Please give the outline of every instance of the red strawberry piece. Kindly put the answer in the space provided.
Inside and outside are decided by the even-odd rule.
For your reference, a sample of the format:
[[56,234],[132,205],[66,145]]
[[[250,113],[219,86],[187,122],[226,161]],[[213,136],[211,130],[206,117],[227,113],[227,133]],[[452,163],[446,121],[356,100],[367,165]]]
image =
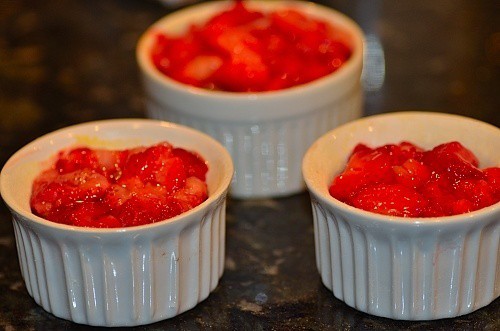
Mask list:
[[58,212],[61,206],[71,206],[75,200],[76,193],[75,192],[75,188],[69,185],[65,185],[60,183],[51,182],[41,184],[34,188],[30,201],[30,206],[34,213],[39,216],[50,220],[54,220],[54,218],[50,216],[54,213]]
[[31,208],[39,216],[49,219],[53,213],[72,207],[79,203],[87,201],[97,201],[104,195],[109,185],[107,179],[102,175],[85,170],[80,170],[60,176],[48,182],[42,181],[35,181],[30,201]]
[[59,173],[64,174],[78,170],[87,169],[98,169],[98,163],[97,158],[95,154],[91,149],[87,148],[76,148],[66,152],[60,154],[55,166],[55,167]]
[[88,170],[82,170],[80,171],[76,171],[72,173],[60,176],[56,181],[61,183],[71,185],[74,189],[77,195],[76,195],[75,199],[83,201],[96,200],[101,198],[106,191],[110,185],[107,179],[102,175],[98,173],[92,172]]
[[358,171],[349,171],[336,177],[329,189],[330,194],[334,197],[342,201],[346,202],[360,190],[365,187],[380,183],[394,183],[394,175],[390,167],[386,167],[384,168],[373,168],[369,170]]
[[413,159],[417,161],[422,161],[422,160],[424,153],[424,149],[416,145],[406,141],[404,141],[400,143],[399,142],[398,147],[399,147],[397,151],[398,157],[400,160],[404,160],[403,162],[409,159]]
[[269,67],[270,73],[271,76],[275,76],[273,80],[269,81],[270,83],[272,82],[275,87],[281,86],[285,87],[289,87],[294,86],[301,83],[302,79],[303,63],[302,59],[295,54],[289,52],[286,56],[282,55],[274,62],[272,67]]
[[404,162],[401,166],[393,166],[392,168],[396,176],[396,180],[398,183],[411,188],[419,188],[429,180],[431,176],[431,172],[425,165],[411,158]]
[[214,55],[200,55],[195,57],[190,61],[186,64],[184,68],[176,72],[173,77],[179,81],[184,83],[200,87],[209,87],[206,82],[206,81],[210,79],[215,72],[220,68],[223,63],[223,59],[218,56]]
[[169,37],[158,33],[157,38],[157,42],[155,43],[151,52],[152,60],[155,65],[159,70],[168,75],[175,73],[178,69],[184,67],[187,63],[193,59],[195,55],[200,51],[200,45],[193,38],[188,36],[180,38]]
[[114,216],[110,215],[106,215],[95,220],[93,225],[94,227],[103,228],[114,228],[121,227],[123,226],[121,222]]
[[103,199],[103,204],[109,206],[110,210],[114,212],[120,208],[126,201],[135,195],[139,192],[144,189],[144,185],[138,177],[131,177],[126,179],[122,179],[116,184],[109,187]]
[[187,177],[194,176],[204,181],[206,177],[206,173],[208,172],[208,167],[203,158],[201,158],[198,154],[191,152],[185,150],[181,148],[173,148],[173,155],[179,158],[183,161],[186,171]]
[[335,178],[329,188],[329,192],[331,196],[343,202],[350,204],[350,198],[357,193],[359,189],[365,186],[365,184],[362,180],[362,172],[350,173],[344,173],[336,177]]
[[365,155],[369,152],[373,151],[373,149],[364,144],[360,143],[359,142],[354,148],[349,157],[350,158],[355,154],[357,154],[358,152],[362,152],[364,156]]
[[263,85],[269,80],[269,70],[258,50],[259,45],[258,40],[247,31],[240,29],[232,29],[226,31],[219,36],[216,41],[219,48],[227,53],[228,58],[226,60],[214,74],[213,78],[216,85],[225,90],[238,92],[253,91],[261,90]]
[[95,221],[99,218],[105,216],[106,212],[106,209],[96,202],[87,201],[85,202],[77,203],[72,206],[72,208],[67,208],[67,216],[69,220],[68,224],[72,224],[77,226],[90,227],[95,227]]
[[342,42],[330,39],[324,38],[318,48],[319,54],[318,56],[322,63],[326,63],[331,73],[332,72],[338,69],[342,64],[348,60],[351,55],[351,49]]
[[262,33],[258,32],[258,33],[253,32],[252,34],[261,41],[264,46],[263,53],[264,57],[268,62],[281,60],[282,58],[278,56],[285,54],[289,47],[287,40],[281,35],[277,33],[269,32],[269,30],[263,30]]
[[216,25],[226,27],[233,27],[247,24],[264,16],[263,13],[249,10],[248,8],[243,5],[242,1],[235,1],[233,7],[216,15],[207,22],[206,25]]
[[121,151],[115,151],[100,149],[94,151],[98,163],[98,167],[97,171],[106,177],[111,181],[114,182],[119,179],[122,173],[122,169],[127,159],[129,154],[127,150]]
[[366,186],[378,183],[385,183],[390,184],[395,182],[395,176],[392,168],[394,160],[391,157],[391,151],[392,146],[388,146],[383,148],[371,149],[363,145],[358,145],[354,150],[355,152],[351,156],[343,173],[335,178],[329,189],[330,194],[334,197],[342,201],[346,202],[362,188]]
[[346,171],[366,170],[371,171],[375,171],[378,169],[384,170],[391,166],[396,165],[398,160],[396,160],[392,157],[395,149],[395,145],[387,145],[374,149],[368,148],[363,145],[359,145],[353,150],[355,151],[350,157],[346,167]]
[[120,219],[121,223],[127,226],[134,226],[147,224],[161,221],[175,216],[181,213],[182,210],[178,203],[172,198],[159,198],[134,196],[124,203],[118,215],[118,219]]
[[234,47],[238,45],[257,45],[258,41],[250,32],[251,27],[248,24],[265,16],[261,13],[248,11],[243,5],[238,5],[232,10],[223,12],[209,20],[205,25],[199,28],[194,33],[195,38],[208,46],[206,49],[210,50],[210,48],[222,50],[231,54],[234,50]]
[[134,196],[127,200],[122,206],[117,216],[120,221],[128,226],[134,226],[146,224],[155,222],[161,219],[161,214],[160,210],[161,204],[161,199],[149,199],[143,198],[139,196]]
[[377,184],[379,185],[369,186],[364,188],[352,198],[352,205],[358,208],[376,213],[394,216],[411,217],[418,217],[426,206],[426,201],[423,196],[411,189],[398,184],[389,185],[385,184]]
[[269,73],[267,68],[259,58],[258,54],[249,50],[244,50],[240,56],[233,58],[229,61],[225,62],[213,75],[215,86],[216,86],[223,90],[237,92],[244,92],[261,91],[263,87],[269,79]]
[[124,167],[122,174],[122,178],[126,180],[126,179],[137,176],[141,181],[145,183],[149,182],[157,184],[167,184],[166,181],[169,176],[168,173],[173,165],[174,167],[175,160],[172,160],[172,146],[169,144],[158,144],[144,150],[130,155]]
[[494,198],[496,202],[500,202],[500,167],[491,167],[483,170],[483,172],[490,187],[493,193]]
[[75,204],[73,208],[69,209],[65,212],[67,216],[68,220],[68,224],[84,227],[101,228],[112,228],[121,227],[122,225],[119,220],[115,217],[108,214],[109,211],[106,205],[101,202],[82,202],[84,203]]
[[316,61],[311,61],[307,67],[302,66],[302,69],[300,75],[300,83],[303,84],[307,83],[325,76],[329,74],[331,72],[328,67],[327,67],[322,63],[318,61],[314,60]]
[[164,164],[161,171],[156,174],[157,182],[161,184],[169,192],[173,192],[180,188],[184,186],[186,178],[187,178],[186,171],[184,164],[181,159],[177,157],[174,157]]
[[475,210],[475,208],[472,202],[466,199],[461,199],[454,202],[453,203],[452,211],[451,215],[457,215],[467,213]]
[[434,174],[430,181],[423,185],[419,190],[419,191],[429,203],[422,216],[427,217],[447,216],[452,215],[453,205],[457,199],[453,194],[453,188],[452,183],[445,177],[435,174]]
[[185,187],[175,193],[173,196],[181,207],[183,212],[192,209],[200,204],[208,198],[208,191],[206,183],[196,177],[189,177],[186,181]]
[[452,142],[439,145],[434,148],[430,151],[424,153],[423,161],[426,165],[440,173],[445,174],[453,180],[468,178],[483,179],[484,177],[482,171],[477,168],[478,164],[478,161],[474,154],[458,142]]
[[313,33],[318,32],[320,27],[317,21],[309,17],[294,9],[280,9],[274,12],[270,15],[272,23],[276,28],[284,34],[288,36],[293,40],[299,39],[306,39],[312,36]]
[[455,183],[455,195],[459,198],[466,199],[472,202],[473,210],[480,209],[493,204],[496,202],[494,197],[493,192],[487,181],[483,180],[469,179],[464,179],[466,180],[461,180]]

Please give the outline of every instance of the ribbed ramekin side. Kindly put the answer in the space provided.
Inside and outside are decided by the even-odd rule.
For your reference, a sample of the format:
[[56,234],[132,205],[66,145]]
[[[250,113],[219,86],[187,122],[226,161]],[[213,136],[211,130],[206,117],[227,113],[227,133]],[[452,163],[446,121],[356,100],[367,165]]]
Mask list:
[[326,287],[332,290],[333,295],[356,309],[378,316],[404,320],[429,320],[447,318],[470,313],[490,303],[499,296],[499,222],[491,222],[483,226],[471,226],[457,227],[453,230],[441,231],[431,228],[423,228],[380,227],[351,221],[342,214],[322,205],[314,199],[312,200],[318,270]]
[[27,222],[14,219],[15,236],[22,273],[29,293],[44,309],[58,317],[79,323],[97,326],[130,326],[146,324],[172,317],[194,307],[215,289],[223,272],[225,237],[225,199],[221,198],[212,204],[201,219],[185,222],[185,226],[167,230],[161,230],[121,236],[88,236],[84,238],[70,238],[66,235],[57,234],[49,235],[37,233]]
[[327,288],[331,289],[335,297],[345,302],[349,305],[363,311],[368,311],[369,286],[370,282],[369,277],[368,250],[369,245],[366,238],[366,234],[358,228],[352,226],[338,214],[334,214],[325,209],[317,202],[313,202],[313,216],[315,225],[316,235],[317,256],[318,266],[323,282]]
[[[457,246],[447,255],[453,255],[456,261],[454,265],[459,277],[453,277],[449,284],[443,284],[448,288],[453,289],[453,293],[446,302],[449,302],[448,309],[436,312],[440,316],[446,316],[451,314],[458,315],[466,314],[485,306],[497,298],[500,294],[500,247],[499,243],[500,237],[500,224],[497,219],[497,222],[491,222],[483,227],[474,227],[460,232],[452,239],[456,240]],[[441,259],[450,259],[445,254]]]
[[[319,202],[312,197],[312,207],[314,231],[315,245],[316,264],[323,283],[328,289],[332,290],[337,298],[341,300],[343,299],[338,292],[333,290],[334,281],[332,268],[334,264],[338,264],[339,261],[332,261],[332,252],[338,251],[338,245],[334,244],[339,241],[337,235],[331,238],[328,229],[328,221],[327,219],[328,215],[326,211]],[[332,248],[333,245],[337,247]]]
[[233,178],[231,194],[237,197],[257,197],[285,195],[298,192],[304,189],[301,171],[302,158],[312,142],[324,133],[333,128],[354,119],[359,118],[362,114],[362,96],[360,86],[355,86],[352,90],[333,102],[322,107],[299,116],[264,121],[232,122],[222,119],[214,120],[190,115],[151,99],[147,99],[147,111],[149,117],[178,123],[195,128],[208,134],[223,144],[230,153],[235,164],[235,173]]
[[479,251],[477,263],[474,299],[473,310],[475,310],[485,306],[500,296],[500,221],[496,219],[496,224],[495,222],[481,229],[480,235],[478,236],[479,244]]
[[74,249],[68,249],[68,245],[60,245],[56,242],[38,235],[21,220],[15,217],[13,222],[19,259],[22,273],[28,293],[32,296],[35,301],[47,311],[58,317],[74,321],[78,323],[89,323],[89,310],[87,306],[92,304],[88,297],[84,295],[83,277],[80,268],[79,258]]

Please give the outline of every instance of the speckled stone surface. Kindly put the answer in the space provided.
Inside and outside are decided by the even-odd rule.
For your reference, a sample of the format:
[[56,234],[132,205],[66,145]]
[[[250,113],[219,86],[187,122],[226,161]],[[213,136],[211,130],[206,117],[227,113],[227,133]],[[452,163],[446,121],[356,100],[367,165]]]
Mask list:
[[[156,20],[174,9],[163,5],[161,1],[131,0],[41,1],[4,0],[0,2],[0,165],[4,164],[11,154],[28,142],[43,134],[68,125],[97,119],[145,116],[143,97],[134,52],[135,44],[143,31]],[[403,322],[374,317],[354,310],[335,298],[322,284],[315,265],[312,217],[307,192],[285,198],[249,201],[233,200],[228,201],[227,224],[226,269],[218,287],[209,298],[193,309],[175,318],[135,329],[142,330],[500,330],[500,299],[472,314],[452,319],[426,322]],[[346,1],[317,1],[338,9],[358,21],[366,33],[369,47],[367,66],[364,74],[366,115],[399,110],[432,110],[469,116],[500,126],[500,7],[492,0],[424,0]],[[86,330],[91,328],[59,319],[44,311],[28,295],[20,273],[9,210],[0,202],[0,330]]]

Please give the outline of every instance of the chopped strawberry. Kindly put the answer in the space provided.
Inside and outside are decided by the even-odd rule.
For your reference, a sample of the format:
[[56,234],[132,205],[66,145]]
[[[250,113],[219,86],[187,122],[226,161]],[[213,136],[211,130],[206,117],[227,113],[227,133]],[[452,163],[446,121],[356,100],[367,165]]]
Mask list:
[[416,145],[406,141],[404,141],[398,144],[398,151],[397,149],[398,158],[404,162],[409,159],[411,159],[421,162],[424,154],[424,150],[420,147]]
[[162,221],[180,214],[182,210],[178,203],[173,198],[159,198],[135,196],[125,202],[120,210],[118,217],[124,223],[128,226],[134,226],[147,224]]
[[116,228],[120,227],[127,226],[126,224],[122,224],[119,219],[114,216],[110,215],[106,215],[96,219],[92,225],[92,227],[103,228]]
[[97,159],[98,165],[99,165],[97,171],[107,177],[111,181],[115,181],[120,178],[122,169],[128,157],[129,152],[125,150],[126,151],[115,151],[100,149],[96,149],[94,153]]
[[363,145],[357,145],[349,159],[344,172],[335,178],[329,189],[330,194],[334,197],[342,201],[346,201],[361,189],[367,186],[379,183],[391,183],[395,182],[395,175],[392,169],[394,160],[391,156],[392,145],[387,145],[381,148],[371,149]]
[[355,148],[355,153],[352,153],[347,164],[346,169],[348,171],[359,171],[368,169],[370,171],[378,171],[378,169],[386,169],[394,165],[397,165],[399,160],[395,160],[392,156],[395,145],[386,145],[379,147],[375,149],[365,148],[367,146],[360,145]]
[[355,153],[356,155],[359,152],[363,154],[361,155],[365,155],[370,152],[374,150],[373,149],[364,144],[360,143],[358,143],[354,148],[350,155],[349,156],[349,160]]
[[88,169],[97,169],[98,165],[97,158],[95,154],[91,149],[87,148],[75,148],[66,153],[62,153],[60,154],[55,166],[59,173],[64,174],[72,172],[77,170]]
[[208,192],[206,183],[196,177],[190,177],[186,180],[186,184],[184,188],[176,192],[173,196],[181,207],[183,211],[189,210],[200,204],[208,198]]
[[435,174],[431,179],[431,180],[420,187],[419,191],[428,201],[428,205],[421,216],[426,217],[448,216],[453,214],[453,205],[456,200],[455,196],[453,194],[453,190],[452,183],[445,177]]
[[351,51],[344,43],[337,40],[331,39],[323,39],[318,47],[319,54],[318,55],[319,59],[324,60],[328,64],[328,68],[333,71],[338,69],[344,62],[346,62],[351,55]]
[[454,201],[452,205],[452,211],[451,215],[456,215],[470,212],[475,210],[474,206],[472,202],[466,199],[459,199],[461,200]]
[[34,213],[42,217],[48,218],[47,216],[57,211],[62,206],[71,206],[75,201],[74,197],[76,194],[73,187],[59,183],[51,182],[47,183],[40,183],[36,186],[33,189],[30,201],[30,205]]
[[106,178],[100,174],[91,172],[87,170],[79,170],[67,174],[61,175],[48,182],[40,181],[35,181],[33,188],[31,199],[32,208],[40,215],[47,215],[65,206],[72,206],[78,203],[86,201],[94,201],[99,199],[103,196],[109,185]]
[[128,178],[122,179],[115,185],[110,186],[107,191],[103,199],[103,204],[109,206],[110,211],[113,212],[117,210],[128,200],[132,197],[136,195],[144,189],[144,184],[139,177],[130,177]]
[[453,142],[439,145],[430,151],[424,153],[423,160],[424,164],[425,164],[439,172],[448,176],[453,179],[473,178],[480,179],[484,178],[483,172],[477,168],[478,164],[478,161],[474,154],[458,142]]
[[[100,203],[96,202],[83,202],[81,203],[75,204],[73,208],[68,212],[68,224],[79,226],[88,227],[107,227],[98,220],[105,218],[107,211]],[[117,222],[116,226],[120,226],[120,222]]]
[[246,50],[244,57],[236,57],[225,63],[213,75],[215,85],[226,91],[241,92],[245,92],[260,91],[262,87],[269,78],[269,73],[265,65],[260,60],[256,58],[257,54],[249,50]]
[[455,183],[454,187],[456,191],[455,195],[460,198],[469,200],[472,204],[474,210],[480,209],[498,202],[494,197],[492,189],[489,185],[487,181],[483,180],[471,179],[464,179],[466,180],[461,180]]
[[219,56],[213,55],[200,55],[195,57],[190,61],[186,65],[179,73],[176,79],[184,83],[202,87],[205,85],[205,81],[211,78],[214,73],[220,68],[224,61]]
[[234,27],[248,24],[251,22],[263,17],[264,15],[263,13],[256,11],[251,11],[244,5],[242,1],[235,1],[232,8],[222,12],[215,16],[206,23],[206,25],[216,25],[224,27],[226,29],[230,27]]
[[61,152],[53,167],[42,172],[33,183],[30,205],[33,213],[52,221],[60,223],[86,227],[107,228],[138,225],[156,222],[173,217],[196,206],[208,198],[205,178],[208,168],[204,160],[196,153],[181,149],[164,142],[147,148],[141,147],[120,151],[80,148]]
[[500,168],[488,168],[483,171],[477,168],[478,160],[471,152],[457,142],[442,144],[429,151],[425,151],[419,147],[409,142],[402,142],[398,144],[388,144],[374,149],[360,143],[356,146],[350,156],[344,172],[333,179],[329,188],[330,195],[348,204],[373,212],[406,217],[437,217],[454,215],[484,208],[500,201],[499,187],[500,179]]
[[429,180],[431,176],[431,172],[426,166],[412,158],[408,158],[401,166],[393,166],[392,168],[396,176],[396,181],[401,184],[408,187],[413,188],[419,188]]
[[202,88],[235,92],[256,92],[282,89],[306,83],[332,73],[351,57],[351,49],[340,39],[345,39],[342,33],[338,33],[337,29],[320,19],[306,15],[293,8],[267,12],[254,11],[247,8],[242,1],[238,1],[229,8],[218,13],[199,26],[193,25],[183,36],[173,37],[159,33],[151,50],[151,58],[158,70],[177,81]]
[[317,33],[320,29],[320,25],[316,20],[309,17],[294,9],[291,8],[287,9],[280,9],[270,14],[271,20],[274,26],[275,26],[283,33],[294,39],[306,39],[309,37],[313,37],[313,33]]
[[489,184],[492,190],[494,197],[497,202],[500,201],[500,168],[498,167],[491,167],[483,170],[483,172],[486,178],[486,180]]
[[80,170],[72,173],[63,175],[59,177],[57,181],[59,181],[64,184],[68,184],[76,188],[78,193],[76,199],[85,201],[94,200],[100,199],[110,185],[106,177],[98,173],[93,172],[86,170]]
[[161,184],[165,176],[173,162],[170,160],[172,155],[172,146],[168,144],[158,144],[141,151],[130,155],[126,163],[122,172],[122,177],[125,179],[137,176],[144,182],[151,182]]
[[300,73],[301,81],[303,84],[320,78],[325,76],[329,73],[329,69],[323,65],[323,64],[318,61],[313,61],[315,62],[311,62],[307,69],[302,70],[301,75]]
[[[188,62],[194,58],[194,55],[198,53],[201,49],[199,44],[192,38],[171,38],[158,34],[157,37],[162,42],[157,42],[152,52],[152,59],[158,69],[168,75],[173,72],[179,67],[185,66]],[[164,52],[170,54],[168,58],[164,56]]]
[[192,152],[187,151],[181,148],[173,148],[173,155],[181,159],[185,165],[187,178],[188,177],[194,176],[203,181],[205,180],[208,169],[207,165],[201,156]]
[[352,198],[352,205],[355,207],[381,214],[406,217],[417,217],[426,206],[426,200],[419,194],[413,190],[404,186],[397,184],[390,185],[382,184],[371,186],[363,189]]

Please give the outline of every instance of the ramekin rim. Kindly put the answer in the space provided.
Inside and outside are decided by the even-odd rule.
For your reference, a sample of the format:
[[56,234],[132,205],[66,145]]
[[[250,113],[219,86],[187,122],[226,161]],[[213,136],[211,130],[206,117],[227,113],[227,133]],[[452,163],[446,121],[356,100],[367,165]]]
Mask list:
[[[280,2],[301,6],[308,7],[307,6],[336,17],[342,20],[342,29],[354,37],[354,45],[351,56],[339,69],[325,76],[319,78],[307,83],[280,90],[273,91],[251,92],[240,92],[218,91],[209,90],[179,82],[163,74],[154,66],[149,56],[149,50],[146,45],[152,37],[156,29],[173,16],[183,14],[187,12],[220,5],[213,1],[200,3],[188,6],[178,11],[166,15],[161,18],[148,27],[145,32],[141,35],[136,45],[136,58],[140,69],[156,82],[174,91],[179,94],[188,95],[194,95],[208,99],[218,99],[223,98],[234,102],[251,100],[265,102],[269,99],[279,97],[284,98],[298,94],[307,93],[325,84],[340,83],[350,77],[352,73],[356,71],[363,61],[364,34],[355,21],[346,15],[336,10],[314,2],[299,0],[286,0]],[[263,0],[249,0],[252,3],[267,2]],[[227,4],[231,1],[223,1]]]
[[[11,155],[0,171],[0,194],[9,209],[25,218],[38,224],[44,227],[62,231],[84,234],[89,234],[112,235],[124,233],[150,231],[156,227],[174,226],[182,222],[190,222],[189,218],[197,213],[201,213],[210,206],[227,195],[234,171],[234,166],[231,158],[228,152],[217,140],[202,132],[186,126],[161,120],[138,118],[118,118],[116,119],[107,119],[84,122],[64,127],[47,133],[39,137],[28,143]],[[117,125],[123,123],[130,125],[136,123],[140,125],[150,125],[167,127],[191,132],[208,140],[221,154],[229,169],[228,173],[224,173],[221,183],[217,189],[209,195],[207,199],[199,205],[183,213],[168,219],[157,222],[136,226],[112,228],[103,228],[85,227],[63,224],[44,219],[30,212],[26,212],[19,204],[13,201],[11,195],[5,196],[5,184],[3,179],[4,170],[18,157],[40,142],[49,138],[54,135],[60,134],[75,129],[87,126],[106,125]]]
[[352,215],[357,221],[362,222],[368,221],[383,225],[399,226],[420,228],[427,227],[453,227],[465,224],[481,223],[486,220],[490,220],[495,215],[500,215],[500,202],[484,208],[467,213],[449,216],[435,217],[404,217],[379,214],[363,210],[349,205],[331,196],[322,194],[308,185],[308,189],[314,194],[315,198],[330,207],[343,213]]
[[482,220],[489,219],[494,215],[500,215],[500,201],[490,206],[467,213],[455,215],[438,217],[406,217],[385,215],[367,211],[349,205],[331,196],[326,189],[326,194],[316,185],[312,183],[309,174],[308,163],[311,157],[310,151],[312,150],[314,145],[320,143],[339,130],[344,130],[350,126],[358,125],[363,122],[378,119],[390,117],[400,117],[405,116],[409,117],[424,116],[431,117],[452,118],[468,121],[493,129],[499,129],[491,124],[466,116],[429,110],[414,110],[410,111],[398,111],[366,116],[344,124],[329,131],[316,140],[305,153],[302,164],[303,177],[307,188],[314,197],[330,207],[351,215],[356,218],[369,219],[380,224],[390,224],[396,226],[421,227],[439,226],[455,226],[463,223],[468,224],[472,222],[481,222]]

